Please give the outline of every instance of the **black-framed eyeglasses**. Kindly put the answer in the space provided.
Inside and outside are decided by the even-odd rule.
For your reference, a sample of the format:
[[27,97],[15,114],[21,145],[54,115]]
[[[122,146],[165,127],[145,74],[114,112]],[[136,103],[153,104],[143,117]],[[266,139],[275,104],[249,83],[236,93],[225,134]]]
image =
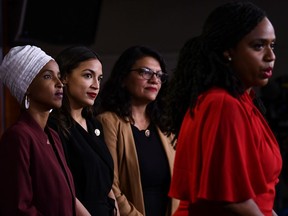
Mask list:
[[161,70],[159,71],[154,72],[152,69],[145,67],[141,68],[130,69],[132,70],[130,71],[135,71],[139,73],[144,79],[149,80],[153,77],[154,74],[161,82],[162,83],[166,82],[168,78],[168,74],[162,72]]

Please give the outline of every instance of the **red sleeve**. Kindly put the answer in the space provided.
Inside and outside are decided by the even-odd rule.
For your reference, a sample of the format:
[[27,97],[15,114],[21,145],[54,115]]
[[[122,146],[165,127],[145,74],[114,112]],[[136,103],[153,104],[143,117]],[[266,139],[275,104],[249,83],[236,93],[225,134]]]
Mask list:
[[195,107],[193,118],[187,113],[182,125],[177,144],[175,163],[173,173],[173,177],[170,190],[170,195],[177,198],[187,200],[193,203],[199,199],[204,199],[218,201],[238,202],[252,198],[258,194],[266,192],[267,188],[256,146],[253,139],[253,127],[246,110],[237,99],[223,93],[207,96]]

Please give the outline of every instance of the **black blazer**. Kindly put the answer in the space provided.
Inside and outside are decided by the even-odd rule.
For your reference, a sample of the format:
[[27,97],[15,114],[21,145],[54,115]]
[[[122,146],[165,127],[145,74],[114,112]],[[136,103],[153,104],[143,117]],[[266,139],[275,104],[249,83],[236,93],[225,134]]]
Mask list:
[[107,196],[112,187],[114,174],[113,161],[108,148],[104,140],[103,132],[101,123],[93,119],[86,119],[87,123],[88,132],[82,128],[83,127],[73,120],[73,125],[69,130],[70,135],[65,137],[63,131],[58,126],[57,120],[51,116],[48,122],[49,122],[49,126],[56,130],[59,133],[63,146],[67,163],[72,173],[74,180],[76,192],[76,196],[93,216],[108,216],[113,215],[113,211],[115,206],[115,201]]

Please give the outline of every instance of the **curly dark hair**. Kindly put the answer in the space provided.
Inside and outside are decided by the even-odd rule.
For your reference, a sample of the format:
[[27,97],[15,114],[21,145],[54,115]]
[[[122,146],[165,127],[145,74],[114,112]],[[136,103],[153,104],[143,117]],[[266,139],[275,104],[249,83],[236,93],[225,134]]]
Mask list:
[[243,85],[227,63],[227,59],[224,56],[224,52],[231,48],[235,47],[240,40],[257,26],[266,16],[265,12],[250,2],[246,1],[234,1],[222,5],[217,8],[210,14],[205,22],[201,35],[190,39],[186,42],[180,51],[177,64],[172,76],[169,86],[169,93],[166,98],[167,106],[165,116],[164,131],[169,134],[174,133],[177,138],[183,118],[189,107],[191,115],[193,115],[192,111],[198,96],[203,92],[214,86],[217,86],[225,89],[235,97],[239,97],[244,91]]
[[[116,113],[120,117],[124,119],[128,119],[133,123],[134,121],[132,116],[131,105],[131,97],[129,92],[123,86],[123,81],[131,72],[131,70],[136,61],[147,56],[155,58],[159,62],[162,72],[168,74],[166,64],[161,54],[156,50],[146,46],[137,45],[128,48],[122,53],[115,63],[112,69],[110,76],[103,86],[101,90],[99,95],[100,99],[100,105],[97,109],[97,113],[101,113],[106,111],[110,111]],[[167,88],[167,81],[166,83],[162,83],[161,88],[155,100],[148,104],[146,111],[151,121],[155,124],[161,129],[162,121],[163,99],[164,93]]]
[[[98,54],[91,49],[85,46],[79,45],[74,45],[67,48],[62,51],[57,55],[55,59],[59,66],[61,79],[62,79],[68,74],[69,74],[83,62],[92,59],[97,59],[101,62]],[[57,127],[63,131],[65,136],[69,136],[69,129],[74,123],[70,113],[71,113],[70,103],[64,86],[64,91],[62,104],[61,108],[55,110],[51,113],[51,117],[55,119],[58,123]],[[82,114],[85,118],[90,117],[88,118],[93,118],[94,114],[94,110],[93,106],[83,107]]]

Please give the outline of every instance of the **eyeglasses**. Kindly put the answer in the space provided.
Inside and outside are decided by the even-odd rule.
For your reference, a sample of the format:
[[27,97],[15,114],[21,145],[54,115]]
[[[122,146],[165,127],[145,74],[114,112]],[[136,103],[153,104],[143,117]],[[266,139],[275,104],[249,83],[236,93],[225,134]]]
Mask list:
[[149,80],[153,77],[154,74],[161,82],[162,83],[166,82],[168,78],[168,75],[167,74],[162,72],[161,70],[159,71],[154,72],[153,70],[149,68],[144,67],[142,68],[131,69],[131,71],[135,71],[139,73],[144,79]]

